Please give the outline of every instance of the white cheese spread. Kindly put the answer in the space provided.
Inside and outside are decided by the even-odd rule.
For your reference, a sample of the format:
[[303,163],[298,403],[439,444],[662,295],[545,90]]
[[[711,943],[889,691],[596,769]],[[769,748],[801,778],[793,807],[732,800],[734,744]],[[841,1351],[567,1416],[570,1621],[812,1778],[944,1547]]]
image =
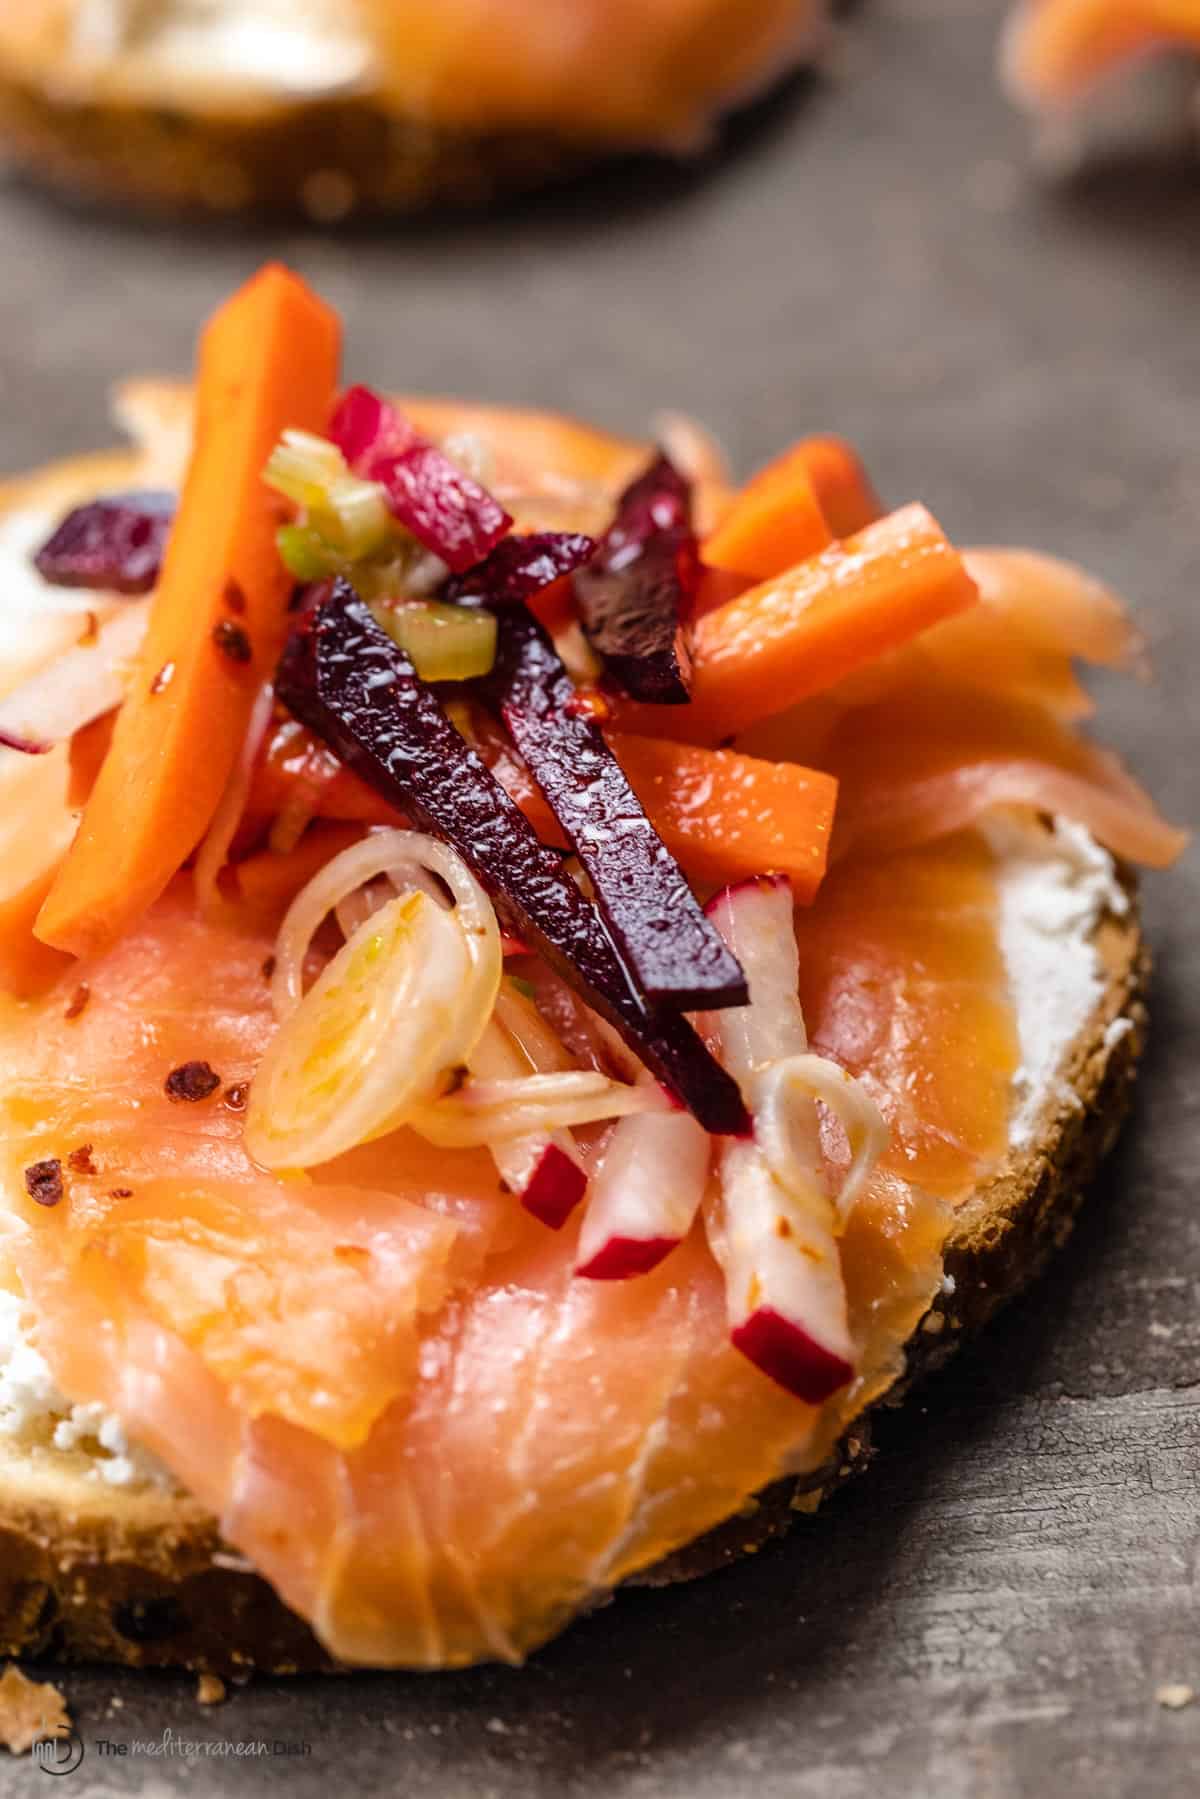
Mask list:
[[[1013,1147],[1025,1147],[1033,1138],[1047,1098],[1055,1092],[1063,1056],[1104,995],[1104,978],[1094,932],[1105,913],[1125,915],[1129,898],[1117,879],[1114,861],[1082,827],[1060,819],[1050,834],[1005,815],[987,823],[987,840],[1000,858],[1000,943],[1010,978],[1022,1060],[1014,1076],[1014,1104],[1010,1130]],[[1119,1038],[1110,1031],[1109,1047]]]
[[46,1361],[30,1340],[22,1300],[7,1291],[0,1291],[0,1436],[19,1442],[48,1442],[59,1451],[80,1451],[89,1458],[88,1476],[114,1487],[131,1488],[149,1485],[173,1486],[169,1471],[149,1452],[129,1441],[119,1417],[96,1404],[72,1404],[57,1387]]

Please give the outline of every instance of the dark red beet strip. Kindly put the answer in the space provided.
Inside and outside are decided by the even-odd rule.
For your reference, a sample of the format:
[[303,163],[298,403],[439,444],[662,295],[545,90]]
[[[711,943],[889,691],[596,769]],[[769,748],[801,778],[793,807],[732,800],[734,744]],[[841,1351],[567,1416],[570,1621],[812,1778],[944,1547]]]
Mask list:
[[563,870],[560,856],[542,845],[521,813],[446,716],[435,696],[347,582],[339,580],[329,601],[293,635],[279,669],[277,696],[385,799],[454,847],[493,896],[503,924],[530,944],[616,1028],[643,1062],[714,1133],[737,1134],[749,1124],[735,1081],[714,1060],[686,1019],[640,999],[599,915]]
[[546,631],[528,610],[520,608],[499,611],[496,659],[492,671],[477,684],[482,694],[501,715],[516,747],[570,841],[595,888],[597,902],[620,951],[642,991],[658,1003],[680,1009],[717,1009],[748,1004],[748,988],[739,964],[697,902],[680,868],[657,834],[596,723],[573,706],[576,690]]
[[176,500],[172,493],[155,491],[114,495],[97,499],[69,512],[32,560],[42,577],[53,585],[105,590],[130,595],[148,592],[156,583],[174,515]]
[[496,606],[514,606],[584,564],[597,548],[593,539],[580,533],[546,532],[506,537],[481,563],[446,582],[441,596],[448,601],[467,604],[475,602]]
[[652,703],[679,704],[688,701],[692,669],[685,635],[699,574],[698,546],[690,522],[690,486],[663,453],[625,490],[617,504],[616,518],[590,562],[576,573],[573,586],[585,634],[617,683],[631,697]]

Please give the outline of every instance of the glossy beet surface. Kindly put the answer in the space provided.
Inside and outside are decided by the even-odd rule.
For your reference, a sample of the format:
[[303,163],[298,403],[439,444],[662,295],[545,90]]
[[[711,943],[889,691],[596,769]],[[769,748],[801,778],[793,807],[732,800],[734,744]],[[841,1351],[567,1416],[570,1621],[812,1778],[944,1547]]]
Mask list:
[[491,893],[504,924],[538,949],[548,962],[615,1026],[643,1062],[686,1104],[709,1131],[732,1134],[747,1128],[747,1118],[736,1084],[711,1056],[686,1020],[639,997],[600,917],[562,868],[561,857],[539,841],[521,813],[450,722],[438,701],[347,582],[338,581],[331,597],[292,639],[279,670],[277,692],[282,701],[388,801],[452,845]]
[[645,472],[626,489],[617,504],[616,518],[590,562],[575,576],[575,593],[585,633],[616,682],[631,697],[652,703],[683,704],[689,698],[691,670],[685,630],[699,574],[698,548],[692,528],[689,484],[664,454],[660,454]]
[[177,501],[173,493],[150,491],[106,496],[76,508],[67,515],[32,560],[45,581],[58,586],[87,588],[131,595],[147,592],[156,584]]
[[596,549],[594,539],[579,533],[548,532],[508,536],[483,561],[459,576],[452,577],[445,585],[442,598],[463,603],[477,602],[495,606],[517,605],[564,575],[571,573],[589,559]]
[[580,858],[613,937],[640,987],[651,998],[680,1009],[715,1009],[748,1003],[746,982],[738,963],[696,901],[681,870],[657,834],[595,722],[572,707],[576,690],[546,631],[525,608],[500,611],[495,664],[478,687],[502,717],[514,743]]

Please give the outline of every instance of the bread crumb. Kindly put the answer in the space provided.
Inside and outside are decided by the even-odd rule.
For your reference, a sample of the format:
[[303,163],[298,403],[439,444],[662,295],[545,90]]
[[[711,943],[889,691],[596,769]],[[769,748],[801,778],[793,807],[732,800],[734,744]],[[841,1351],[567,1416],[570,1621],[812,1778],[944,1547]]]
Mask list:
[[227,1690],[224,1682],[220,1677],[210,1673],[201,1673],[198,1678],[196,1698],[199,1704],[206,1706],[221,1704],[227,1697]]
[[1195,1698],[1195,1691],[1190,1685],[1183,1683],[1166,1683],[1156,1689],[1155,1698],[1160,1707],[1172,1710],[1180,1710],[1191,1704]]
[[0,1679],[0,1743],[14,1754],[26,1754],[38,1741],[69,1732],[72,1726],[63,1693],[51,1682],[39,1683],[30,1680],[10,1661]]

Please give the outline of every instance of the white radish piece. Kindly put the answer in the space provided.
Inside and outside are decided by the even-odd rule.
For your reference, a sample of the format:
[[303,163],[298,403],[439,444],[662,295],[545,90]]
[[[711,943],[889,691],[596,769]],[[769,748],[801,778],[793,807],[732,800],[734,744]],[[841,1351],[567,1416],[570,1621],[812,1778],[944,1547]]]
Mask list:
[[710,1168],[712,1140],[689,1112],[678,1110],[623,1118],[615,1128],[593,1183],[578,1246],[576,1274],[591,1279],[622,1279],[646,1273],[660,1263],[689,1232],[704,1196]]
[[[587,1176],[569,1131],[536,1131],[527,1136],[490,1143],[489,1149],[501,1180],[519,1198],[522,1206],[550,1228],[560,1229],[582,1199],[587,1188]],[[467,1062],[472,1077],[485,1080],[514,1079],[529,1074],[531,1063],[495,1015]]]
[[854,1377],[854,1359],[837,1237],[842,1218],[826,1187],[815,1098],[828,1102],[847,1130],[853,1156],[844,1197],[852,1204],[886,1140],[886,1128],[869,1100],[840,1068],[810,1054],[798,990],[798,963],[791,894],[785,881],[766,878],[728,888],[711,900],[707,913],[746,971],[750,1005],[709,1015],[725,1065],[737,1078],[756,1123],[753,1140],[724,1142],[719,1149],[720,1193],[709,1220],[710,1242],[724,1275],[733,1344],[764,1373],[805,1402],[818,1405]]

